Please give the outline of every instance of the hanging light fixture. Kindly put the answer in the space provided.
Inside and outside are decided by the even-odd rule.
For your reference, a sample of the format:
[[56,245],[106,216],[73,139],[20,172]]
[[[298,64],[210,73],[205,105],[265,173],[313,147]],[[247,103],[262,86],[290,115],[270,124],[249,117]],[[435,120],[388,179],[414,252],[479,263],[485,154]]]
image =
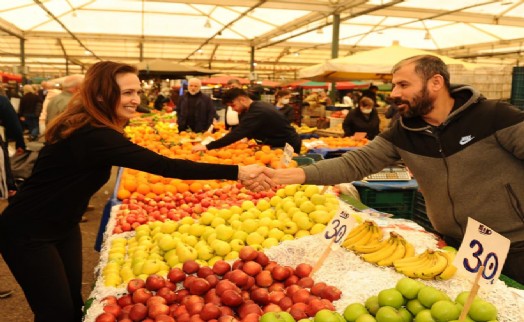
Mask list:
[[204,25],[205,28],[211,28],[211,26],[209,18],[207,19],[206,20],[206,21]]

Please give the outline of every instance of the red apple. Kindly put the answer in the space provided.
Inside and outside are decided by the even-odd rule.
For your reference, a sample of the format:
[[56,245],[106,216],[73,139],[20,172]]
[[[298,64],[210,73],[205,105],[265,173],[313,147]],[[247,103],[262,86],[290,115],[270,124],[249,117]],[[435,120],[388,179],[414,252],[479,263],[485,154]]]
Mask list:
[[284,292],[282,291],[273,291],[269,293],[269,302],[274,304],[278,304],[280,300],[286,296]]
[[227,262],[223,260],[219,260],[215,262],[212,269],[214,273],[220,276],[222,276],[231,270],[231,265]]
[[216,294],[221,297],[226,290],[234,290],[238,292],[239,292],[239,290],[237,286],[230,281],[228,280],[224,280],[219,281],[216,286]]
[[258,315],[259,316],[261,316],[263,312],[259,305],[255,303],[246,303],[244,304],[238,308],[238,314],[241,319],[245,318],[248,314],[254,313]]
[[311,288],[314,284],[314,280],[310,277],[303,277],[296,283],[303,288]]
[[322,299],[326,299],[332,302],[337,300],[341,298],[341,291],[337,288],[333,286],[326,286],[322,291],[320,295],[320,296]]
[[202,268],[201,266],[197,272],[197,276],[203,278],[205,278],[210,275],[212,275],[214,274],[213,269],[207,266],[202,266]]
[[160,315],[167,315],[169,312],[169,306],[165,305],[167,304],[157,303],[153,303],[150,305],[148,305],[148,316],[153,319]]
[[234,269],[236,270],[233,270],[228,278],[228,279],[236,285],[240,287],[244,286],[247,282],[248,280],[248,276],[244,271],[239,269]]
[[283,281],[287,279],[290,275],[290,274],[289,270],[284,267],[279,265],[275,265],[271,271],[271,274],[274,279],[278,281]]
[[108,296],[104,298],[103,297],[102,301],[104,304],[105,305],[115,304],[118,305],[116,296]]
[[303,288],[298,290],[292,294],[292,299],[294,303],[307,303],[307,302],[309,298],[310,294],[308,290]]
[[210,288],[210,284],[209,283],[206,279],[197,277],[193,280],[189,286],[189,290],[190,294],[198,295],[202,295],[206,293]]
[[245,261],[250,261],[255,260],[258,256],[258,251],[253,248],[254,247],[249,246],[245,246],[241,248],[239,252],[239,258]]
[[258,252],[257,256],[255,260],[258,263],[263,267],[265,267],[270,261],[267,255],[262,252]]
[[291,275],[284,281],[284,285],[287,287],[296,284],[300,278],[296,275]]
[[312,270],[312,266],[308,264],[304,263],[300,263],[300,264],[296,266],[295,271],[295,275],[299,276],[300,278],[307,277],[310,275]]
[[160,289],[156,292],[157,297],[158,296],[160,296],[166,300],[166,304],[170,305],[170,304],[174,303],[177,297],[176,293],[167,287],[164,287]]
[[284,291],[285,287],[283,283],[279,282],[274,282],[268,289],[269,292],[276,291]]
[[188,260],[183,264],[182,269],[186,274],[193,274],[197,272],[200,267],[200,266],[196,261],[192,260]]
[[218,306],[212,303],[208,303],[206,304],[205,304],[201,312],[200,311],[200,316],[204,321],[208,321],[212,319],[217,319],[221,316],[221,312]]
[[134,321],[140,321],[146,318],[148,312],[148,308],[142,303],[141,303],[134,304],[129,313],[129,318]]
[[141,289],[137,289],[132,295],[133,303],[144,303],[144,305],[151,296],[152,298],[152,292],[145,288],[139,288]]
[[120,307],[124,308],[123,307],[133,304],[132,294],[127,294],[117,299],[117,303]]
[[148,290],[153,291],[155,291],[163,287],[165,287],[165,278],[159,275],[154,274],[149,276],[148,276],[145,282],[145,286]]
[[273,280],[272,275],[270,271],[264,271],[266,270],[262,271],[256,276],[256,285],[260,286],[261,287],[269,287],[272,283],[273,285]]
[[251,276],[255,276],[262,271],[262,265],[255,261],[246,261],[241,269],[247,274]]
[[293,304],[292,298],[285,296],[278,302],[278,304],[282,309],[283,311],[287,311]]
[[269,293],[267,289],[265,288],[259,288],[254,290],[253,290],[250,295],[251,299],[256,303],[262,306],[268,304],[269,302]]
[[221,303],[220,297],[216,294],[216,289],[211,289],[205,294],[204,298],[205,304],[210,303],[219,306]]
[[320,296],[320,295],[322,291],[327,285],[326,283],[322,282],[318,282],[313,285],[310,290],[311,294],[318,296]]
[[179,268],[172,268],[169,272],[167,276],[170,281],[174,283],[176,283],[184,281],[186,277],[186,273],[185,273]]
[[317,299],[311,299],[308,304],[306,310],[306,314],[310,317],[314,317],[317,312],[321,310],[326,308],[326,307],[322,301],[320,299],[316,298]]
[[282,309],[279,305],[272,303],[270,303],[263,307],[263,311],[264,313],[271,312],[281,312],[282,310]]
[[[241,293],[238,292],[232,289],[226,289],[220,297],[223,304],[231,307],[235,307],[241,304],[243,301]],[[218,295],[218,290],[217,293]]]
[[106,313],[103,313],[98,316],[97,317],[95,321],[98,322],[114,322],[116,321],[116,317],[113,315],[109,313],[105,312]]
[[162,297],[157,295],[152,295],[146,302],[146,306],[150,307],[151,305],[156,304],[166,304],[166,300]]
[[154,321],[155,322],[175,322],[174,318],[168,315],[164,314],[161,314],[157,316],[156,317]]

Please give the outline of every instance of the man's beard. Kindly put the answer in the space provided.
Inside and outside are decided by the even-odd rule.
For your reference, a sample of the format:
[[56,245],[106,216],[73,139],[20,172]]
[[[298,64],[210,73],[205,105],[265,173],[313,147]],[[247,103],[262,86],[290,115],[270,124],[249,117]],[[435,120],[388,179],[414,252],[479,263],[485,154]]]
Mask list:
[[424,87],[418,94],[413,97],[413,104],[406,100],[401,100],[401,98],[397,98],[393,101],[397,105],[405,104],[409,107],[406,109],[399,110],[399,113],[404,117],[409,118],[426,115],[431,112],[434,108],[434,100],[430,97],[426,87]]

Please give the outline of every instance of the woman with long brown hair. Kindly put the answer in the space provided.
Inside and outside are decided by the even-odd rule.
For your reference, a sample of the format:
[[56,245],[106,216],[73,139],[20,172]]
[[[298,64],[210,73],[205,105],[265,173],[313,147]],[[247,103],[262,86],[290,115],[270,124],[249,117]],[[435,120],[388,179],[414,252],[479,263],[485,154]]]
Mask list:
[[261,168],[208,164],[168,158],[132,143],[123,136],[123,128],[133,116],[140,103],[141,88],[136,69],[129,65],[107,61],[94,64],[87,72],[81,89],[72,99],[65,111],[51,122],[46,133],[46,145],[40,152],[32,173],[0,218],[0,249],[5,261],[23,290],[37,321],[81,321],[83,301],[81,294],[82,270],[82,250],[79,223],[91,197],[109,178],[112,166],[127,167],[159,175],[184,179],[250,179],[260,172]]

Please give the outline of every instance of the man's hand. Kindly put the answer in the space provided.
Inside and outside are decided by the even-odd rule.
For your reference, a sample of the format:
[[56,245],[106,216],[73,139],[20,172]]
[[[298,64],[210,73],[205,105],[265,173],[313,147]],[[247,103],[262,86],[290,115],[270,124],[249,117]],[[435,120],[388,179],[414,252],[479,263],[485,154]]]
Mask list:
[[240,166],[239,169],[238,179],[245,187],[251,190],[256,192],[261,191],[268,190],[275,186],[275,184],[267,174],[271,175],[272,170],[266,167],[261,166],[257,165],[250,165],[248,166]]
[[197,144],[193,146],[192,150],[193,154],[194,152],[198,152],[207,151],[207,147],[204,145],[201,144]]

